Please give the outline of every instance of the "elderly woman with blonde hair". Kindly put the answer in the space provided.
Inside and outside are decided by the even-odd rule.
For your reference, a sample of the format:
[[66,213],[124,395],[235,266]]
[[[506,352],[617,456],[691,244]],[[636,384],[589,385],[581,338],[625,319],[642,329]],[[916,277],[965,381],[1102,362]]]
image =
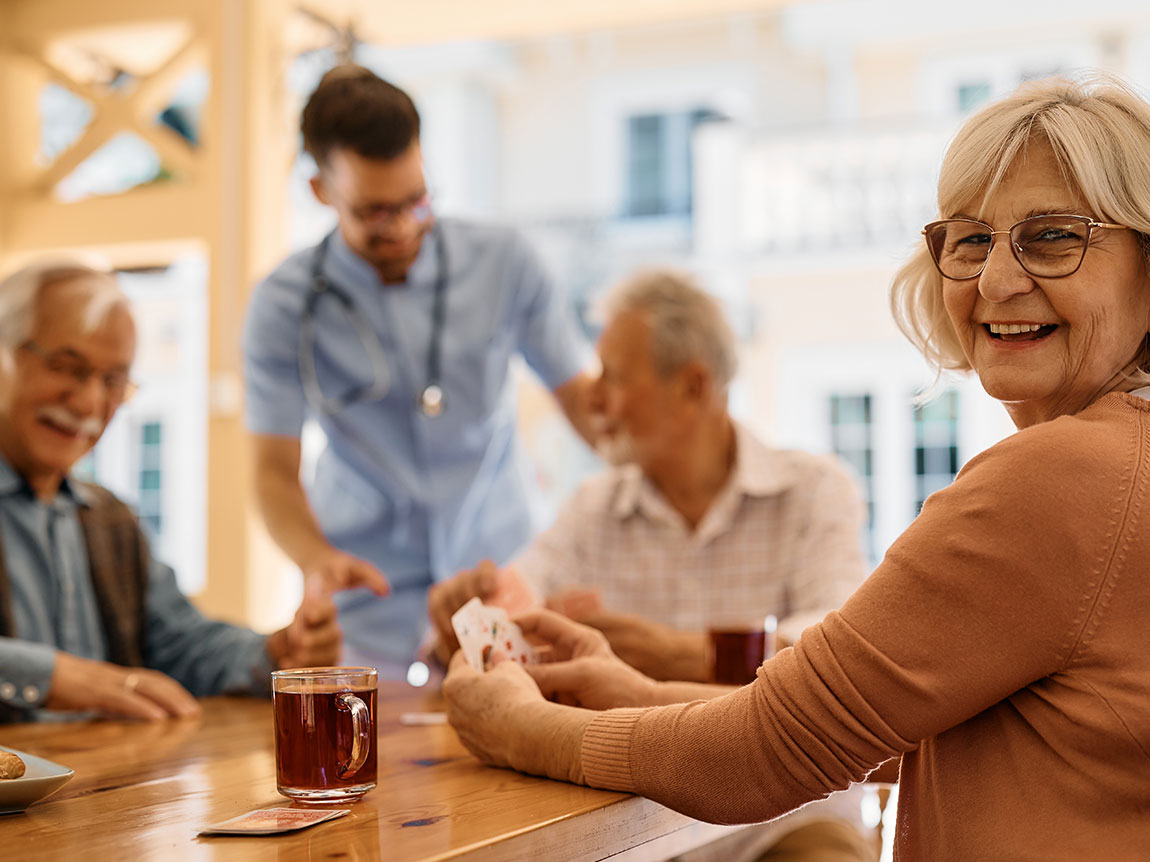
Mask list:
[[662,703],[692,691],[649,680],[620,664],[594,635],[542,612],[524,617],[523,626],[550,641],[560,662],[527,669],[507,664],[478,675],[456,659],[446,685],[452,723],[467,746],[486,762],[605,788],[639,793],[698,818],[729,823],[767,820],[863,778],[889,758],[902,756],[896,854],[905,859],[1133,859],[1150,847],[1150,278],[1150,106],[1123,85],[1104,79],[1079,83],[1056,78],[1031,85],[971,117],[952,143],[940,172],[938,219],[925,227],[923,246],[895,278],[892,303],[903,330],[940,369],[970,370],[1008,410],[1019,431],[967,463],[951,486],[933,495],[868,580],[844,605],[759,669],[757,682],[717,698],[668,706],[597,711],[567,705]]

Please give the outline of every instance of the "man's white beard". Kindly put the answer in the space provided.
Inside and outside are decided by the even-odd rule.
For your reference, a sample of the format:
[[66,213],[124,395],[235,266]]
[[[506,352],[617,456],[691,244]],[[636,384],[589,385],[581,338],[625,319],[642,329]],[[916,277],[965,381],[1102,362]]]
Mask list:
[[633,439],[625,432],[620,431],[610,436],[602,435],[597,438],[595,450],[599,457],[612,466],[620,466],[635,463],[637,459]]

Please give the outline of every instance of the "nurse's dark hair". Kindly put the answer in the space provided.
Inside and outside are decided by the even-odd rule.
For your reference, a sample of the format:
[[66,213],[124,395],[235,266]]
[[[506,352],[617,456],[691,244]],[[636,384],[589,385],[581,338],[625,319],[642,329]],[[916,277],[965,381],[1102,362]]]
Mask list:
[[[1122,224],[1137,232],[1150,269],[1150,104],[1132,88],[1114,77],[1097,74],[1077,80],[1058,77],[1031,82],[972,116],[957,133],[942,163],[938,187],[938,218],[950,218],[988,199],[1033,140],[1050,146],[1070,188],[1079,194],[1086,214],[1101,221]],[[953,329],[942,301],[942,279],[932,262],[925,244],[920,239],[910,260],[896,273],[891,292],[891,306],[897,325],[936,370],[970,371],[958,334]],[[1150,384],[1150,337],[1148,333],[1131,378],[1141,384]]]
[[307,101],[301,116],[301,129],[304,148],[322,169],[334,149],[346,148],[365,158],[389,160],[398,157],[420,138],[420,117],[412,99],[402,90],[380,78],[367,68],[349,64],[334,67],[325,74]]

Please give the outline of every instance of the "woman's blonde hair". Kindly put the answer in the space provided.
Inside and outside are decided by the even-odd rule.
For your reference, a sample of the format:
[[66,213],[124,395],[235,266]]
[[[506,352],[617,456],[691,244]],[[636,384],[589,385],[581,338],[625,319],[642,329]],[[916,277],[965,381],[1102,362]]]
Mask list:
[[[1012,95],[987,107],[966,121],[947,150],[940,173],[938,195],[940,218],[951,217],[980,196],[984,201],[1002,181],[1010,168],[1032,140],[1048,142],[1069,186],[1076,191],[1095,219],[1123,224],[1139,232],[1144,253],[1150,259],[1150,105],[1125,84],[1108,76],[1096,75],[1078,81],[1060,77],[1027,83]],[[971,370],[942,302],[942,278],[934,265],[924,242],[895,276],[891,291],[891,308],[899,328],[937,370]],[[1150,383],[1150,336],[1146,337],[1132,379],[1141,384]]]

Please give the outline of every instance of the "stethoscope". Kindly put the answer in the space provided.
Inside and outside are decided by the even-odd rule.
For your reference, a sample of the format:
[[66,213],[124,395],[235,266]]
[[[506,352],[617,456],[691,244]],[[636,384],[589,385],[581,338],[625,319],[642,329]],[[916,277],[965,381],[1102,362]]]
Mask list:
[[[356,313],[355,305],[348,293],[330,281],[323,272],[329,242],[334,234],[334,230],[321,241],[312,258],[309,289],[301,316],[299,339],[299,369],[305,397],[315,412],[331,415],[353,404],[381,399],[389,392],[391,383],[390,367],[383,345],[363,315]],[[334,396],[325,396],[319,382],[315,359],[316,337],[316,308],[324,295],[333,297],[341,304],[368,358],[372,374],[372,383],[358,386]],[[418,407],[427,417],[437,417],[445,408],[445,395],[440,381],[441,345],[445,314],[445,299],[448,271],[448,258],[443,232],[436,224],[431,230],[437,253],[437,272],[434,290],[427,377],[418,399]]]

